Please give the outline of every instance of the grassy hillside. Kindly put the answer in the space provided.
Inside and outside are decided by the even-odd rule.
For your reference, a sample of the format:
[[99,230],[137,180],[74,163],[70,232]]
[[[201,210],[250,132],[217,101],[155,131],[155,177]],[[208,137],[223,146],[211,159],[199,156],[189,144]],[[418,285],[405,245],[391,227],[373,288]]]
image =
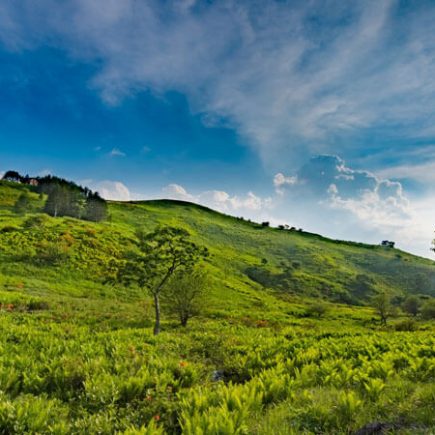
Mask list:
[[[248,434],[351,433],[374,422],[394,433],[430,433],[434,428],[435,327],[432,321],[411,321],[401,313],[385,328],[376,323],[368,301],[378,291],[390,291],[398,303],[408,294],[435,296],[435,262],[393,249],[331,240],[312,234],[267,228],[188,203],[167,200],[109,204],[110,219],[99,224],[71,218],[52,218],[40,212],[46,198],[31,191],[32,210],[24,216],[13,213],[13,204],[26,186],[0,181],[0,324],[3,332],[0,339],[0,433],[115,433],[138,434],[178,433],[195,434]],[[207,246],[211,254],[205,265],[212,277],[206,309],[185,328],[164,313],[163,333],[156,337],[151,334],[153,312],[150,297],[136,288],[106,283],[113,272],[113,263],[133,246],[136,229],[150,230],[165,224],[186,228],[197,243]],[[307,315],[307,306],[323,298],[329,309],[322,318]]]
[[[36,274],[39,279],[29,284],[35,291],[52,289],[59,294],[57,275],[60,270],[65,278],[74,282],[74,289],[64,288],[63,293],[86,294],[90,286],[105,294],[109,289],[105,286],[99,286],[110,269],[110,260],[119,256],[131,245],[135,231],[139,228],[152,231],[157,225],[166,224],[186,228],[197,242],[210,248],[211,256],[208,266],[213,274],[219,304],[227,304],[229,294],[233,302],[249,304],[259,292],[263,296],[266,292],[274,298],[295,300],[299,297],[323,298],[335,302],[363,305],[378,291],[388,291],[400,298],[409,293],[435,296],[435,263],[398,250],[376,246],[331,240],[314,234],[274,229],[227,216],[197,205],[167,200],[130,203],[110,203],[110,221],[97,224],[69,218],[54,218],[38,213],[17,216],[12,211],[12,206],[24,186],[4,183],[0,188],[0,242],[3,248],[2,271],[5,276],[26,281]],[[43,200],[34,193],[32,197],[35,212],[41,207]],[[49,255],[56,255],[56,250],[63,250],[54,267]],[[78,290],[77,279],[82,283]]]

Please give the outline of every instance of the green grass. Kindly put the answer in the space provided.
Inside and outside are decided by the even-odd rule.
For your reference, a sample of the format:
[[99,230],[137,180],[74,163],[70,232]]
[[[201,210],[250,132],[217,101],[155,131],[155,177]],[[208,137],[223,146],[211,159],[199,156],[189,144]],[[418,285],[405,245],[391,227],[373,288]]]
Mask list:
[[[434,322],[417,319],[414,332],[398,332],[394,328],[407,317],[399,313],[385,328],[378,325],[368,300],[378,291],[390,291],[398,302],[408,294],[435,296],[435,263],[394,249],[330,240],[314,234],[277,230],[226,216],[196,205],[171,200],[109,204],[110,220],[96,224],[69,218],[52,218],[39,212],[45,199],[31,192],[32,210],[25,217],[14,214],[11,208],[25,186],[0,181],[0,434],[23,433],[89,434],[106,433],[151,434],[165,433],[208,434],[250,434],[351,433],[370,423],[380,422],[392,433],[434,433],[435,357]],[[149,296],[138,289],[104,283],[113,271],[112,264],[131,248],[136,229],[153,230],[157,225],[181,226],[189,231],[195,241],[209,248],[211,255],[205,266],[212,277],[206,309],[184,329],[164,312],[163,333],[152,337],[153,308]],[[322,299],[327,308],[322,317],[308,316],[310,306]]]

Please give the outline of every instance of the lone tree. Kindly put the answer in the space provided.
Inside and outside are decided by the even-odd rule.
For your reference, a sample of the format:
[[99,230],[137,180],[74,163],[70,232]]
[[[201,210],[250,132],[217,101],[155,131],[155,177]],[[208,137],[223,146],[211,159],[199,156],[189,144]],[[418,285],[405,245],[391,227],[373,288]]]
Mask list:
[[391,297],[387,292],[382,292],[375,295],[372,299],[372,305],[376,312],[380,318],[381,324],[386,325],[387,323],[387,319],[394,314],[394,308],[391,302]]
[[414,318],[419,313],[420,309],[421,303],[418,297],[413,295],[407,297],[406,300],[405,300],[402,305],[402,309],[408,314],[413,316]]
[[130,253],[125,260],[124,266],[120,270],[119,279],[126,284],[135,283],[141,288],[148,290],[153,298],[155,314],[154,336],[160,332],[160,321],[161,317],[160,296],[171,277],[176,273],[181,274],[190,273],[195,265],[208,256],[208,249],[198,246],[189,239],[190,234],[183,229],[168,226],[166,227],[159,227],[153,232],[146,234],[140,231],[137,235],[137,249],[134,253]]
[[192,273],[177,272],[168,282],[168,284],[162,295],[164,306],[168,312],[178,317],[181,325],[185,327],[190,318],[199,314],[204,306],[205,300],[205,293],[209,286],[209,278],[203,270],[193,270]]

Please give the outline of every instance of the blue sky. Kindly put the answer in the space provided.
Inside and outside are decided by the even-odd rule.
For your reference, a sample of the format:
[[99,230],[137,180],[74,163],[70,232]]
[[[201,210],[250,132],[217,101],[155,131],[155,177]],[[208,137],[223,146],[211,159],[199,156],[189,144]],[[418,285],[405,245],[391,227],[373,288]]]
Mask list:
[[225,1],[51,0],[5,0],[0,3],[0,171],[15,169],[32,174],[54,173],[91,186],[110,198],[124,199],[162,197],[180,198],[202,203],[231,214],[289,224],[334,237],[377,243],[386,238],[395,240],[399,247],[429,257],[435,214],[433,199],[435,175],[435,3],[419,1]]

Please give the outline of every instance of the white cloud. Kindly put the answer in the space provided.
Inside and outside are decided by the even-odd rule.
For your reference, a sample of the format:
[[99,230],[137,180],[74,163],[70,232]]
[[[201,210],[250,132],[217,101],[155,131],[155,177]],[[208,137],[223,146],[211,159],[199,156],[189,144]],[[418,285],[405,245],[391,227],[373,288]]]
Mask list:
[[227,193],[222,191],[209,191],[200,194],[198,198],[201,203],[208,204],[213,208],[214,207],[222,211],[233,212],[246,210],[253,211],[259,211],[270,206],[270,199],[268,198],[264,199],[259,197],[252,192],[248,192],[246,196],[242,197],[236,196],[231,196]]
[[330,198],[324,205],[337,211],[348,212],[350,215],[342,214],[340,220],[354,226],[353,233],[366,234],[360,237],[361,241],[368,236],[380,240],[385,238],[396,241],[399,248],[433,259],[433,255],[430,251],[431,241],[434,237],[434,225],[435,209],[432,198],[428,197],[412,201],[400,194],[384,197],[376,191],[368,191],[355,199],[342,199],[339,194],[331,191]]
[[327,190],[327,193],[331,195],[338,195],[338,190],[336,184],[330,184]]
[[350,212],[360,221],[360,225],[379,230],[380,232],[400,228],[404,225],[410,223],[410,213],[409,202],[406,198],[396,195],[385,197],[382,196],[377,189],[372,191],[368,190],[354,198],[342,198],[338,190],[335,185],[331,185],[328,191],[330,196],[326,205],[332,208],[337,209],[346,210]]
[[434,239],[435,205],[433,200],[433,196],[430,196],[412,201],[411,217],[408,226],[404,225],[396,230],[396,237],[406,249],[414,253],[434,259],[434,253],[430,251],[431,241]]
[[115,181],[105,180],[106,181],[94,182],[87,182],[88,186],[93,190],[98,192],[102,197],[108,200],[127,201],[131,200],[131,195],[129,190],[123,183],[119,181]]
[[187,192],[183,186],[176,184],[170,184],[165,187],[161,190],[168,199],[172,199],[191,202],[196,202],[194,196],[188,193]]
[[248,192],[246,196],[242,197],[238,196],[230,196],[227,192],[215,190],[207,191],[202,192],[196,195],[187,192],[185,188],[177,184],[170,184],[162,189],[165,196],[169,199],[173,199],[193,202],[204,205],[216,210],[232,214],[238,212],[257,212],[271,207],[271,198],[261,198],[252,192]]
[[423,183],[430,189],[435,181],[435,161],[427,161],[427,162],[418,164],[414,164],[410,163],[391,167],[387,168],[377,171],[378,175],[386,178],[407,179],[417,181]]
[[284,193],[284,187],[291,186],[295,185],[298,181],[298,180],[297,176],[285,176],[281,173],[277,173],[274,177],[273,181],[275,188],[276,192],[281,195]]
[[112,157],[124,157],[127,155],[124,152],[117,148],[113,148],[109,153],[109,156]]

